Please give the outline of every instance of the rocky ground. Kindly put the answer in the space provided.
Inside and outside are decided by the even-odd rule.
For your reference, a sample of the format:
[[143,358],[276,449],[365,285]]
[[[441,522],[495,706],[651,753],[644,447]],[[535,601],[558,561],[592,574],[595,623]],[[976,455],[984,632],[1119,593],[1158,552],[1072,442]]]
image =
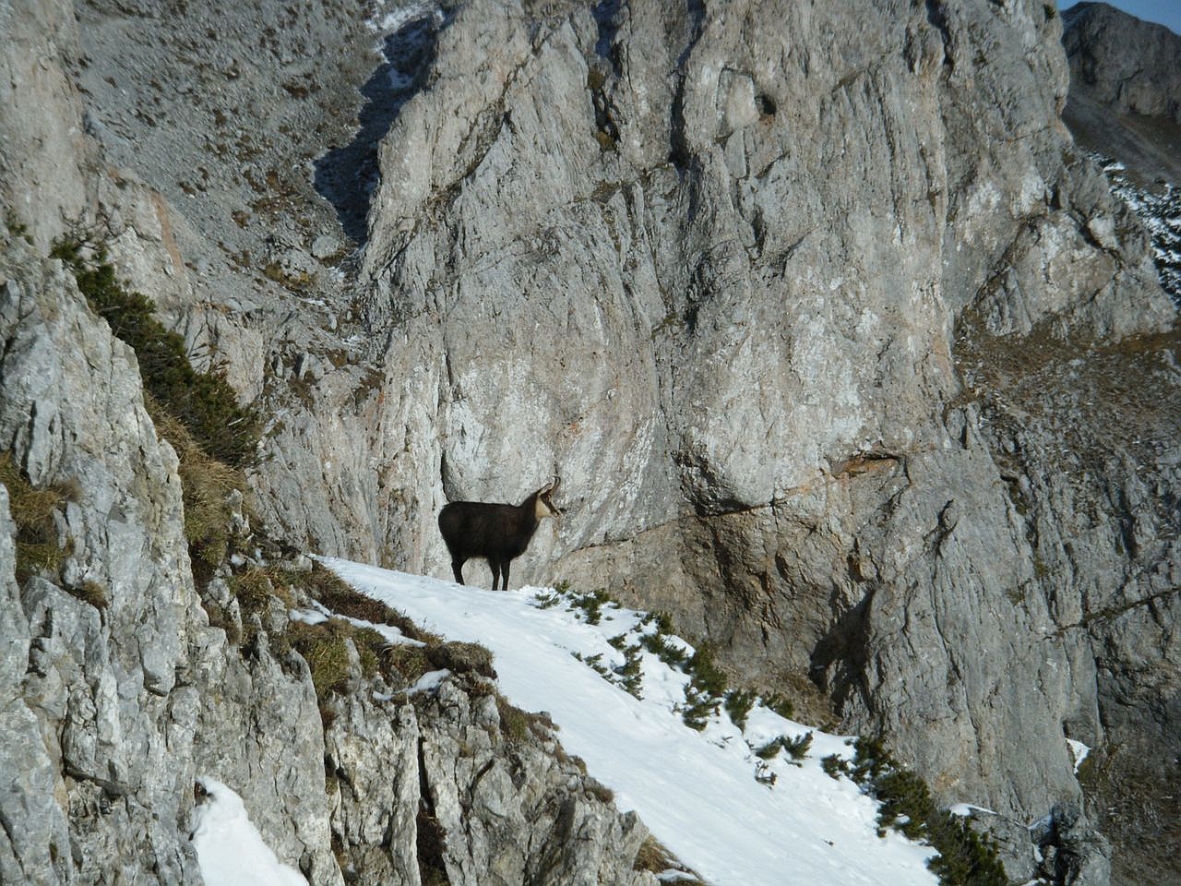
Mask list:
[[[355,254],[364,241],[368,195],[374,184],[377,144],[406,94],[413,89],[436,25],[433,7],[418,5],[405,10],[361,3],[295,4],[248,3],[140,4],[78,4],[79,53],[70,70],[86,105],[85,124],[119,175],[147,182],[175,209],[171,236],[185,264],[174,298],[154,287],[155,301],[181,325],[197,357],[226,366],[237,387],[252,398],[261,394],[272,371],[281,377],[316,373],[308,353],[339,352],[355,295],[348,281]],[[134,248],[114,254],[134,280]]]

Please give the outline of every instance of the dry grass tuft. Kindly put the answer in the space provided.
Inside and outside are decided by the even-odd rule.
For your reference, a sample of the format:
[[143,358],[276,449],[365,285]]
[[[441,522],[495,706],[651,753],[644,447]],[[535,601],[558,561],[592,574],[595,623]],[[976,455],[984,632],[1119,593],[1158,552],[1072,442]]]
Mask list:
[[10,514],[17,528],[16,547],[16,578],[21,584],[33,575],[45,575],[57,580],[60,567],[68,550],[59,543],[55,514],[77,495],[76,484],[63,484],[40,488],[34,487],[13,462],[9,453],[2,453],[0,457],[0,482],[8,489]]

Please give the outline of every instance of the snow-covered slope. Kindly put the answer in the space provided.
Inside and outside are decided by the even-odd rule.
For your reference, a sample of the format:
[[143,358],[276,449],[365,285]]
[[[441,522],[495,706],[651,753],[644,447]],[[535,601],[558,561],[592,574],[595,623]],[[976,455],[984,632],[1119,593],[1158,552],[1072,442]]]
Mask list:
[[1112,191],[1136,213],[1149,231],[1153,253],[1161,285],[1177,305],[1181,308],[1181,192],[1175,184],[1158,182],[1155,188],[1140,187],[1125,174],[1126,168],[1120,161],[1094,155],[1109,181]]
[[[846,739],[814,732],[808,754],[796,763],[784,751],[766,762],[753,752],[779,737],[797,738],[810,731],[758,705],[749,713],[744,734],[724,714],[712,716],[700,732],[682,721],[687,675],[634,644],[639,635],[657,630],[642,614],[606,604],[597,620],[552,591],[532,588],[497,593],[332,559],[324,563],[361,592],[402,611],[425,628],[454,640],[477,642],[493,651],[501,692],[517,707],[550,713],[565,750],[584,759],[591,774],[613,790],[620,809],[635,809],[659,841],[713,886],[781,886],[787,882],[824,886],[935,884],[925,863],[933,851],[889,831],[878,837],[877,806],[848,779],[832,779],[820,766],[824,756],[852,754]],[[628,647],[641,675],[638,686],[633,673],[628,692],[614,669],[626,667]]]

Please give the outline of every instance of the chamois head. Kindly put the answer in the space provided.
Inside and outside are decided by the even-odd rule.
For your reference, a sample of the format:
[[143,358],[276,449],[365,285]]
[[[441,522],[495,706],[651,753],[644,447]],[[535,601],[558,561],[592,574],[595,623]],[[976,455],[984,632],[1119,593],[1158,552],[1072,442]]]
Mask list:
[[560,477],[555,476],[551,482],[534,493],[535,499],[535,515],[538,520],[548,517],[558,517],[563,512],[553,503],[553,498],[560,484]]

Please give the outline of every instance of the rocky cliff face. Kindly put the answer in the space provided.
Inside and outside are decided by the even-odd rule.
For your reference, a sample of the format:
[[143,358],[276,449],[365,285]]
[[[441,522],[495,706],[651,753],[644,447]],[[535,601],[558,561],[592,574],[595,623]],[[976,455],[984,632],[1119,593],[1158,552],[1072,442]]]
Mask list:
[[[144,406],[135,356],[86,305],[61,262],[46,262],[6,229],[0,257],[0,433],[7,470],[0,491],[0,568],[4,646],[0,761],[6,784],[0,800],[0,880],[15,883],[90,883],[116,877],[127,883],[201,883],[188,832],[195,776],[213,773],[238,786],[258,827],[278,854],[317,884],[352,882],[419,883],[423,866],[455,882],[483,882],[495,856],[504,882],[591,883],[649,883],[631,864],[647,833],[633,816],[622,817],[610,807],[610,797],[561,753],[547,729],[510,729],[489,680],[471,676],[442,686],[435,697],[412,698],[363,677],[353,650],[349,693],[318,702],[307,663],[283,643],[289,615],[273,596],[263,618],[238,613],[232,631],[210,625],[205,606],[225,593],[224,577],[215,577],[199,597],[189,565],[176,454],[158,437]],[[49,497],[58,557],[37,561],[22,530],[31,491]],[[440,824],[433,849],[424,849],[422,807]],[[252,617],[251,644],[240,638]]]
[[1104,3],[1079,3],[1064,12],[1064,43],[1071,71],[1071,85],[1064,117],[1078,142],[1090,150],[1117,158],[1134,173],[1136,183],[1156,187],[1160,178],[1174,183],[1181,181],[1181,160],[1176,149],[1181,132],[1181,37],[1163,26],[1139,20]]
[[[1064,118],[1081,146],[1113,160],[1113,186],[1143,218],[1151,231],[1160,281],[1176,300],[1178,296],[1177,256],[1176,185],[1181,179],[1181,158],[1177,151],[1181,129],[1176,120],[1176,68],[1181,38],[1162,27],[1138,21],[1103,4],[1081,4],[1066,13],[1064,41],[1072,73],[1069,103]],[[1175,863],[1152,852],[1134,848],[1177,841],[1176,806],[1164,796],[1176,794],[1176,767],[1154,761],[1162,728],[1173,729],[1176,700],[1176,683],[1167,666],[1153,655],[1138,660],[1132,649],[1146,636],[1164,641],[1165,655],[1171,657],[1169,633],[1156,620],[1170,617],[1167,610],[1154,611],[1156,594],[1170,595],[1176,582],[1163,578],[1165,567],[1161,561],[1148,585],[1138,578],[1139,596],[1150,608],[1108,611],[1100,625],[1104,652],[1099,656],[1101,696],[1115,700],[1101,710],[1111,724],[1108,734],[1123,736],[1127,751],[1108,744],[1083,778],[1099,823],[1115,844],[1113,881],[1119,882],[1162,882],[1178,877]],[[1157,471],[1144,471],[1139,455],[1128,465],[1147,485],[1133,482],[1126,488],[1147,490],[1159,483]],[[1156,390],[1156,382],[1132,371],[1132,389]],[[1132,792],[1144,792],[1152,799],[1140,809],[1121,798]],[[1154,519],[1151,545],[1168,535]],[[1143,691],[1156,695],[1159,701],[1144,706]],[[1171,370],[1171,361],[1157,364],[1152,373]],[[1138,697],[1142,700],[1126,705],[1118,699]],[[1148,509],[1165,517],[1167,509]],[[1158,455],[1148,461],[1168,461]]]
[[[1181,75],[1177,72],[1181,59],[1181,37],[1162,25],[1142,21],[1105,3],[1078,3],[1064,13],[1065,28],[1064,43],[1072,68],[1072,82],[1078,90],[1090,93],[1096,100],[1121,112],[1168,119],[1181,124]],[[1126,51],[1130,45],[1135,47],[1135,52]]]
[[[940,800],[976,802],[1022,824],[1056,808],[1061,881],[1105,882],[1103,843],[1091,833],[1066,738],[1091,745],[1113,785],[1157,779],[1177,722],[1177,411],[1174,312],[1156,283],[1143,229],[1113,198],[1059,121],[1068,80],[1054,8],[1033,2],[805,7],[761,2],[552,4],[473,2],[452,8],[414,7],[387,25],[380,58],[344,7],[286,20],[268,5],[201,3],[186,16],[148,4],[8,4],[2,15],[31,39],[3,47],[12,102],[0,103],[11,247],[22,224],[40,252],[74,220],[101,224],[121,273],[155,299],[203,362],[216,362],[271,418],[253,485],[270,531],[317,550],[448,577],[433,515],[447,498],[519,498],[560,472],[568,513],[513,569],[518,581],[567,580],[672,613],[682,631],[716,644],[735,676],[764,687],[823,697],[849,729],[877,732],[930,780]],[[60,469],[79,447],[139,453],[146,466],[92,481],[69,537],[109,524],[110,500],[169,524],[137,523],[161,578],[111,579],[109,616],[31,579],[21,587],[24,637],[48,630],[28,599],[60,596],[123,671],[70,669],[61,652],[46,672],[93,700],[103,679],[143,688],[116,693],[147,749],[171,734],[187,749],[167,784],[135,787],[172,797],[157,857],[188,871],[181,826],[193,773],[249,740],[236,789],[275,812],[263,833],[295,842],[275,848],[323,883],[336,877],[329,833],[357,860],[386,820],[328,808],[317,754],[348,770],[354,731],[449,785],[467,778],[452,757],[413,752],[415,730],[470,728],[360,710],[298,755],[311,769],[275,772],[287,730],[316,716],[309,683],[270,655],[244,662],[206,622],[185,568],[173,467],[145,418],[101,446],[86,419],[67,427],[48,388],[21,390],[5,366],[5,445],[34,484],[80,476]],[[102,337],[55,265],[9,260],[57,283],[21,286],[10,321],[49,355],[78,357],[73,336]],[[119,742],[65,776],[96,795],[126,781]],[[632,830],[562,801],[520,819],[608,834]],[[125,646],[120,621],[153,611],[168,643]],[[81,547],[75,582],[111,572],[108,534]],[[489,852],[474,836],[446,865],[450,877],[475,878]],[[137,396],[129,357],[120,370],[72,388]],[[412,845],[402,841],[378,862],[355,862],[413,881]],[[392,821],[405,821],[416,782],[379,785]],[[267,731],[246,727],[274,685],[286,700]],[[58,721],[15,693],[29,736]],[[353,140],[346,95],[371,68]],[[26,200],[48,156],[64,176]],[[235,687],[224,709],[206,710],[203,687]],[[1012,844],[1013,876],[1032,872],[1032,848]],[[57,808],[53,827],[72,836],[80,826]],[[55,784],[53,747],[36,770]],[[359,797],[372,772],[344,779]],[[491,714],[472,700],[474,729]],[[24,793],[51,814],[44,790]]]
[[[1059,362],[1080,349],[1168,328],[1173,312],[1155,284],[1142,233],[1086,163],[1072,161],[1058,114],[1066,94],[1066,69],[1054,46],[1060,22],[1042,6],[958,7],[790,12],[781,29],[759,4],[676,11],[645,3],[599,15],[579,9],[539,22],[509,4],[468,5],[441,33],[427,89],[405,106],[385,142],[366,255],[367,323],[390,343],[385,358],[432,430],[420,438],[412,421],[403,455],[416,514],[443,500],[423,497],[440,463],[446,497],[494,496],[531,464],[538,476],[557,466],[576,497],[557,537],[536,545],[535,563],[559,557],[552,575],[617,588],[726,648],[733,667],[767,682],[804,674],[829,694],[849,726],[887,732],[946,797],[974,798],[1017,818],[1079,796],[1064,737],[1104,743],[1096,650],[1079,625],[1112,607],[1155,598],[1127,583],[1174,557],[1166,540],[1135,551],[1115,539],[1123,508],[1106,484],[1140,484],[1132,470],[1081,472],[1063,437],[1117,466],[1123,445],[1093,439],[1086,408]],[[445,570],[438,544],[412,519],[390,529],[400,565]],[[1170,417],[1151,439],[1149,470],[1172,487]],[[1105,550],[1073,543],[1078,512],[1095,515]],[[1063,399],[1038,426],[1029,408]],[[1064,507],[1040,522],[1038,509],[1057,499]],[[1032,377],[1055,385],[1030,397]]]

